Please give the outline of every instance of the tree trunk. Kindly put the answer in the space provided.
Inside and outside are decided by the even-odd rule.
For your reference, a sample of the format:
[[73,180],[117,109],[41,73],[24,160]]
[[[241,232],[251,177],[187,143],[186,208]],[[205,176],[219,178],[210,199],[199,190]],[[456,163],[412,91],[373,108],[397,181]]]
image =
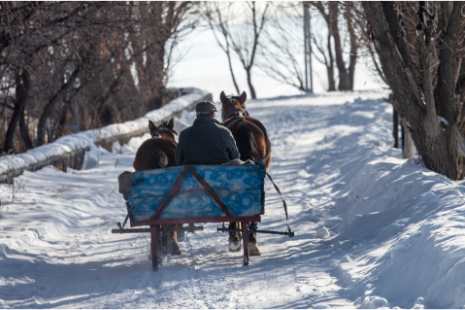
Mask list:
[[238,95],[241,93],[236,81],[235,76],[233,70],[231,59],[230,53],[229,50],[229,43],[227,43],[228,47],[227,48],[227,54],[229,67],[230,71],[234,86]]
[[338,2],[329,2],[329,17],[330,23],[331,33],[334,39],[335,44],[336,64],[338,69],[339,75],[339,81],[338,90],[352,90],[350,84],[349,75],[344,62],[343,57],[343,50],[340,36],[338,26],[338,16],[339,12],[338,7]]
[[28,97],[31,85],[31,76],[28,70],[23,69],[23,72],[17,80],[16,84],[16,97],[13,115],[12,116],[6,133],[3,150],[6,153],[13,149],[13,141],[14,133],[17,127],[18,122],[20,119],[25,107]]
[[326,65],[327,69],[328,81],[328,91],[336,91],[336,85],[334,75],[334,59],[331,46],[331,31],[330,33],[329,31],[327,44],[328,46],[329,64]]
[[164,14],[162,2],[151,2],[153,12],[152,14],[154,19],[164,30],[160,32],[157,46],[153,46],[150,51],[152,55],[147,55],[146,75],[152,83],[151,87],[152,89],[153,95],[149,102],[149,110],[158,109],[163,105],[163,98],[165,91],[164,79],[165,75],[164,69],[165,46],[166,42],[170,36],[169,30],[170,26],[165,24],[172,22],[174,12],[173,9],[174,2],[168,2],[168,11],[164,19]]
[[347,26],[349,34],[350,40],[350,56],[348,72],[349,90],[353,90],[354,86],[354,81],[355,67],[357,59],[357,52],[358,48],[357,37],[355,33],[353,17],[351,6],[347,6],[344,14],[347,22]]
[[[440,34],[442,38],[437,42],[443,42],[447,48],[440,49],[439,60],[433,35],[434,27],[430,24],[424,27],[424,33],[417,36],[416,53],[412,53],[412,45],[402,36],[403,30],[398,21],[398,13],[393,2],[362,2],[368,21],[372,27],[375,35],[374,42],[387,82],[393,93],[393,104],[396,110],[403,114],[411,129],[412,138],[427,168],[442,174],[453,180],[457,180],[463,172],[463,161],[458,151],[458,138],[459,130],[465,121],[465,114],[463,110],[464,98],[459,98],[455,94],[457,64],[457,36],[463,32],[463,24],[465,17],[460,13],[465,3],[461,2],[454,2],[454,7],[448,18],[447,29]],[[435,75],[438,62],[441,68],[437,69],[437,87],[436,92],[443,95],[434,97]]]
[[55,140],[62,136],[63,134],[64,129],[66,125],[66,120],[68,111],[72,101],[71,102],[72,98],[71,100],[66,100],[60,112],[60,116],[57,124],[53,131],[53,139]]
[[404,129],[403,134],[404,134],[403,141],[404,139],[403,151],[402,149],[403,158],[406,159],[413,157],[417,155],[417,150],[414,143],[413,138],[408,125],[403,118],[402,120],[401,118],[401,123]]
[[246,70],[247,76],[247,80],[252,99],[256,99],[257,98],[256,95],[255,90],[252,84],[251,77],[251,68],[249,68]]
[[25,145],[28,150],[34,148],[33,144],[29,136],[28,127],[25,121],[25,108],[23,108],[19,121],[21,134],[22,139]]
[[45,132],[46,122],[50,115],[53,110],[53,108],[61,97],[73,84],[81,69],[82,63],[80,63],[73,73],[55,94],[49,101],[45,106],[41,115],[39,119],[37,130],[37,146],[45,145]]

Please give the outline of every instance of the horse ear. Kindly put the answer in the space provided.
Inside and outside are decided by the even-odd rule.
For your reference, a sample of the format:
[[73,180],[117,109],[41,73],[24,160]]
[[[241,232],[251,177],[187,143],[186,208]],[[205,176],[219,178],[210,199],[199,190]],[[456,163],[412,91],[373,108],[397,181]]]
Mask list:
[[167,126],[167,128],[172,129],[173,129],[174,125],[174,118],[172,118],[169,122]]
[[242,91],[244,92],[240,95],[239,100],[242,105],[245,104],[247,97],[247,96],[245,91]]
[[149,121],[149,130],[151,135],[153,132],[156,132],[157,128],[154,123],[150,120]]
[[227,97],[224,92],[223,90],[220,95],[220,100],[222,103],[226,103],[227,99]]

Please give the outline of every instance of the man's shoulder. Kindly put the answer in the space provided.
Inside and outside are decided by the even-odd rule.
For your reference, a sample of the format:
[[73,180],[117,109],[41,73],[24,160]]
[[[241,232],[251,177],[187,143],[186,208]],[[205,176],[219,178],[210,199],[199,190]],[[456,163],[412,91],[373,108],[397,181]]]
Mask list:
[[192,127],[191,125],[190,127],[188,127],[184,129],[180,132],[178,137],[178,141],[181,142],[181,140],[185,140],[189,134],[190,131]]
[[224,132],[224,133],[229,135],[231,133],[228,127],[227,127],[222,123],[218,121],[216,124],[215,122],[215,124],[220,131]]
[[188,134],[189,132],[192,128],[192,126],[190,126],[184,129],[180,132],[179,136],[182,136]]
[[196,120],[196,121],[192,126],[192,127],[207,128],[217,128],[220,130],[225,131],[229,131],[223,124],[223,123],[214,118],[210,117],[204,117],[204,118]]

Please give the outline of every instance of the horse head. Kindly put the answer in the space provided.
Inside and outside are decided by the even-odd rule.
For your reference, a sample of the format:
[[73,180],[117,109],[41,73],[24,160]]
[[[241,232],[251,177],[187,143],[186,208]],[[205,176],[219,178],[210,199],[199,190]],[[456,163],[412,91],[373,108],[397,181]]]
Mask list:
[[248,115],[248,112],[244,109],[246,109],[245,101],[246,103],[247,96],[245,91],[239,96],[226,96],[223,90],[220,95],[220,100],[222,104],[222,117],[223,121],[224,121],[234,114],[242,112],[244,115]]
[[152,137],[153,138],[161,138],[175,141],[175,137],[174,134],[178,135],[176,131],[174,129],[173,131],[174,123],[174,119],[172,119],[168,122],[169,121],[162,121],[162,123],[157,127],[153,122],[149,120],[149,130]]

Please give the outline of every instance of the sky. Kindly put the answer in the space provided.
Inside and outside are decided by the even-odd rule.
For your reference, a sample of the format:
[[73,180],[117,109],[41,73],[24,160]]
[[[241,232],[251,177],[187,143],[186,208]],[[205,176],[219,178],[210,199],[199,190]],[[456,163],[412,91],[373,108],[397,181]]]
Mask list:
[[[190,34],[189,37],[180,44],[177,49],[178,55],[184,55],[175,66],[172,72],[168,83],[168,87],[197,87],[212,92],[214,100],[218,100],[220,92],[224,90],[227,95],[234,94],[235,92],[228,66],[227,56],[221,49],[216,42],[211,30],[201,30],[199,29]],[[259,69],[255,68],[252,75],[252,81],[256,91],[258,98],[266,98],[278,96],[293,95],[302,93],[294,87],[280,83],[269,77]],[[356,68],[354,90],[359,90],[374,89],[382,87],[367,69],[363,61],[358,61]],[[314,67],[313,76],[315,93],[326,93],[327,77],[325,67],[313,58],[312,62]],[[242,66],[237,57],[233,57],[233,68],[241,91],[245,90],[249,95],[245,71]],[[312,24],[313,29],[319,29],[318,13],[313,11]]]

